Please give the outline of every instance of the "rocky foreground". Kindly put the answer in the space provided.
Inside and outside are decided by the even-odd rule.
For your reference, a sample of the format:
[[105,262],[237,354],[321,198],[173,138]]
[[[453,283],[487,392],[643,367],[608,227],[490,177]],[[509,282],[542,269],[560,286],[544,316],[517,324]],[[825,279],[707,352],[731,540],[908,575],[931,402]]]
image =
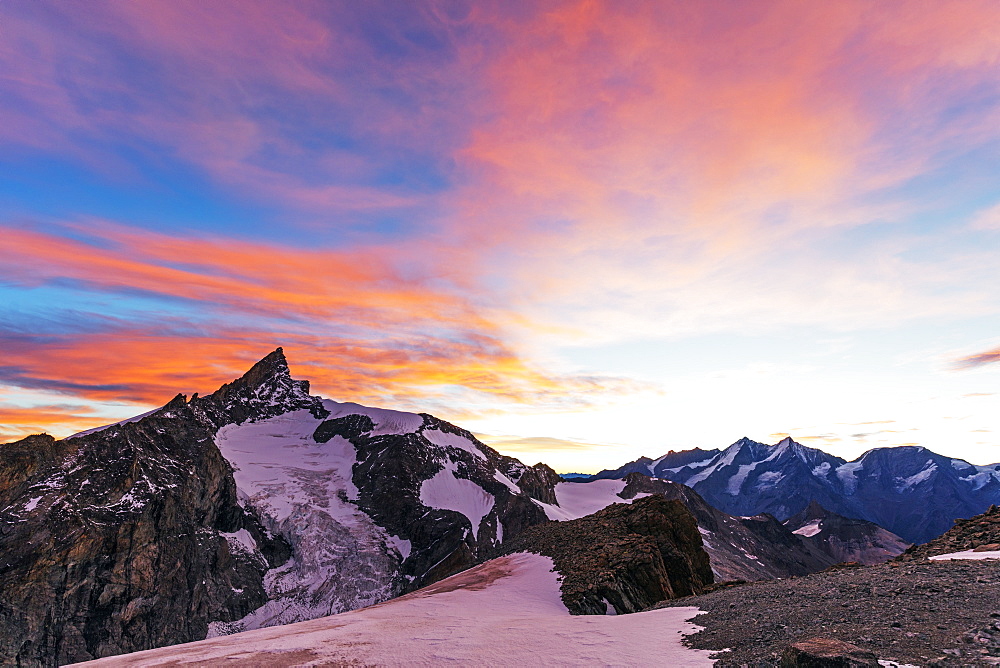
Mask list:
[[695,606],[707,612],[691,620],[705,629],[685,640],[691,648],[726,651],[716,655],[718,666],[779,666],[782,651],[792,643],[818,636],[845,641],[874,652],[880,659],[922,666],[1000,665],[1000,560],[894,562],[880,566],[838,568],[806,576],[725,587],[707,594],[662,603],[654,607]]

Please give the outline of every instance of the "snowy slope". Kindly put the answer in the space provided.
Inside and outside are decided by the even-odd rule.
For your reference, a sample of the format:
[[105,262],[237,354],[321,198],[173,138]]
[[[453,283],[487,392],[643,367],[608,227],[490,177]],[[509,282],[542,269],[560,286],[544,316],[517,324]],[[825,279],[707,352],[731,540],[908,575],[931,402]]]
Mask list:
[[[435,568],[457,570],[474,560],[478,540],[490,546],[503,541],[504,519],[511,512],[521,523],[525,514],[516,509],[519,502],[543,519],[541,512],[515,481],[528,467],[490,451],[462,430],[429,416],[321,400],[323,411],[297,410],[253,422],[226,425],[217,432],[214,442],[233,468],[239,501],[273,534],[282,536],[293,548],[290,561],[269,571],[264,582],[269,602],[235,622],[213,622],[208,637],[307,620],[382,602],[441,576],[421,577]],[[255,545],[233,535],[230,547],[253,554]],[[420,545],[414,543],[409,531],[419,537]]]
[[522,553],[496,559],[407,595],[375,606],[306,622],[78,664],[92,666],[237,665],[334,665],[429,666],[445,665],[516,666],[612,665],[621,666],[711,666],[710,651],[688,649],[681,644],[682,637],[699,629],[687,621],[701,612],[695,607],[670,608],[621,616],[571,616],[561,602],[558,578],[548,557]]
[[955,552],[946,554],[930,556],[928,559],[933,560],[956,560],[969,559],[973,560],[994,559],[1000,559],[1000,551],[983,551],[977,552],[974,550],[964,550],[966,551]]
[[355,447],[347,439],[337,436],[322,444],[312,438],[321,421],[304,409],[258,422],[223,426],[216,435],[216,444],[233,467],[240,502],[253,509],[266,528],[288,540],[294,550],[292,560],[269,573],[265,581],[269,602],[238,622],[212,624],[209,636],[287,623],[350,610],[386,600],[395,593],[394,579],[403,556],[385,531],[357,508],[358,490],[352,480],[352,467],[356,459]]
[[556,484],[555,491],[558,505],[547,504],[536,501],[543,509],[549,519],[563,521],[577,519],[596,512],[614,503],[629,503],[648,494],[640,494],[627,500],[617,495],[626,487],[625,480],[606,480],[597,480],[585,483],[564,482]]

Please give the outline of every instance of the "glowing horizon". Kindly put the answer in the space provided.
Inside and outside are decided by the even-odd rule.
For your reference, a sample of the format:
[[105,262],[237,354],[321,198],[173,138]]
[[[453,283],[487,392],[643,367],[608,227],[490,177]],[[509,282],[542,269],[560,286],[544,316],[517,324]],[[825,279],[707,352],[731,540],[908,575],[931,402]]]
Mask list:
[[284,346],[295,374],[328,398],[429,412],[491,437],[515,456],[585,473],[677,449],[724,447],[743,435],[768,443],[783,434],[849,459],[872,447],[917,444],[982,465],[1000,460],[1000,127],[1000,5],[970,0],[952,3],[642,2],[558,1],[539,3],[432,0],[417,3],[97,2],[82,5],[10,0],[0,6],[0,161],[5,175],[0,190],[0,442],[43,430],[61,436],[144,412],[178,393],[210,392],[277,346]]

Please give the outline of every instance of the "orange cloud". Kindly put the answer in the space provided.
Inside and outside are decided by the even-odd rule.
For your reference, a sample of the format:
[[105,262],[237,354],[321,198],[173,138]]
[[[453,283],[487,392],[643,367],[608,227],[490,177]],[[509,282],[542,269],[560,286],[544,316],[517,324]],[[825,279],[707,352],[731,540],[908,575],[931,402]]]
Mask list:
[[495,322],[502,312],[486,311],[440,282],[434,289],[428,276],[404,277],[392,266],[396,253],[390,249],[308,250],[210,238],[180,238],[99,221],[71,228],[86,241],[24,228],[4,228],[5,254],[0,276],[9,283],[35,285],[72,280],[92,291],[127,294],[135,291],[192,304],[199,315],[197,325],[163,315],[136,321],[110,319],[99,331],[10,338],[3,343],[11,361],[0,370],[0,380],[8,384],[100,401],[161,405],[176,392],[208,392],[237,376],[273,347],[284,346],[298,376],[312,380],[317,390],[332,398],[391,403],[425,410],[438,407],[451,418],[479,404],[530,404],[556,410],[578,408],[607,392],[623,393],[643,389],[641,385],[624,379],[553,374],[541,370],[516,352],[504,339],[504,329]]
[[47,432],[51,430],[66,432],[68,424],[71,430],[82,430],[107,424],[109,420],[105,417],[95,416],[87,406],[40,405],[28,408],[0,403],[0,442],[7,442],[19,439],[29,435]]

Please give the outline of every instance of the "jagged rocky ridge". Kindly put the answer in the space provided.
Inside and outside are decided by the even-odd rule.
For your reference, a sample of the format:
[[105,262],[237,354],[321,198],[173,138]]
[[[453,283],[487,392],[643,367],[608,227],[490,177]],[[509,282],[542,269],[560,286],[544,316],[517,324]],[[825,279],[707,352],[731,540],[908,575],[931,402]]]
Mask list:
[[531,527],[506,542],[495,556],[525,551],[538,553],[552,558],[556,569],[563,577],[561,591],[564,604],[573,614],[620,614],[637,612],[661,601],[700,593],[714,580],[708,556],[703,549],[696,521],[683,503],[658,496],[648,496],[630,504],[616,504],[579,519],[547,523]]
[[308,382],[293,380],[280,348],[240,378],[208,396],[177,397],[152,414],[59,441],[43,435],[0,446],[0,658],[23,665],[54,665],[198,639],[211,635],[311,618],[385,600],[466,568],[504,538],[546,519],[540,503],[554,504],[555,473],[543,465],[528,467],[489,448],[465,431],[428,415],[385,411],[311,397]]
[[840,516],[868,520],[913,543],[925,542],[948,530],[955,518],[973,516],[1000,502],[1000,464],[977,466],[914,446],[871,449],[852,463],[787,438],[772,446],[742,438],[724,450],[692,450],[673,453],[652,461],[644,457],[615,470],[602,471],[590,479],[622,478],[634,471],[692,486],[710,505],[734,516],[750,516],[767,513],[783,521],[804,510],[812,500]]

